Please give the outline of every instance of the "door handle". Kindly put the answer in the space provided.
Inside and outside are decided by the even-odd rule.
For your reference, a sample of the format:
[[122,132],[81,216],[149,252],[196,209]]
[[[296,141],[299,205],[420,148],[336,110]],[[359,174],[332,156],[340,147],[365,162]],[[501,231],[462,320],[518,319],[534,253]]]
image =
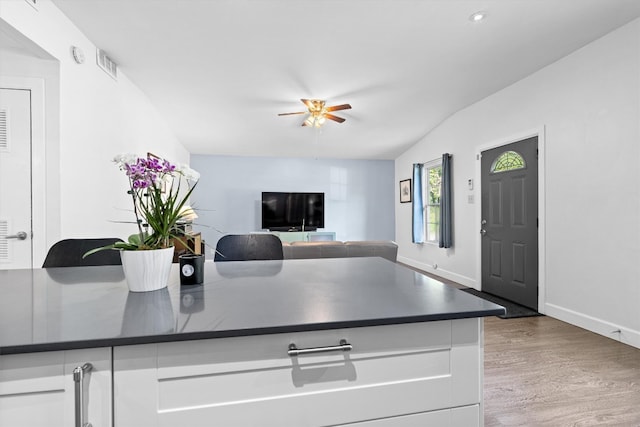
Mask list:
[[480,234],[483,236],[487,234],[485,233],[487,233],[485,229],[481,229],[480,232]]
[[27,232],[21,231],[19,233],[18,231],[15,235],[11,235],[5,236],[5,239],[9,239],[26,240],[28,236]]
[[92,427],[91,423],[86,421],[87,414],[85,411],[85,393],[84,382],[85,374],[90,373],[94,366],[90,363],[85,363],[84,365],[76,367],[73,371],[73,379],[75,383],[75,427]]

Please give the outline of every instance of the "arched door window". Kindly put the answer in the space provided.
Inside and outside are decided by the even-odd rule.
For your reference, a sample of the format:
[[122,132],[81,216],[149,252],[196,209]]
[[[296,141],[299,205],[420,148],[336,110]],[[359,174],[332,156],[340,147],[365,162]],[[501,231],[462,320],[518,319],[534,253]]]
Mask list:
[[498,173],[521,169],[526,168],[526,164],[524,158],[518,153],[514,151],[506,151],[497,157],[491,166],[490,173]]

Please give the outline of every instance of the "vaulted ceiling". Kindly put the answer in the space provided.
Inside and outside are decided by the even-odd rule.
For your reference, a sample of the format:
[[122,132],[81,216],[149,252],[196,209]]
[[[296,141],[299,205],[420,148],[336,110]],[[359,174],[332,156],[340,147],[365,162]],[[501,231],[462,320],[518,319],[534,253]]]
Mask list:
[[[190,152],[202,154],[379,159],[393,159],[452,114],[521,79],[640,16],[639,0],[52,0],[98,46],[118,64],[121,71],[146,93]],[[351,103],[352,109],[339,112],[345,123],[328,122],[320,129],[301,127],[304,116],[277,116],[281,112],[302,111],[301,97],[327,100],[328,105]],[[469,18],[477,11],[486,12],[486,18],[476,23]]]

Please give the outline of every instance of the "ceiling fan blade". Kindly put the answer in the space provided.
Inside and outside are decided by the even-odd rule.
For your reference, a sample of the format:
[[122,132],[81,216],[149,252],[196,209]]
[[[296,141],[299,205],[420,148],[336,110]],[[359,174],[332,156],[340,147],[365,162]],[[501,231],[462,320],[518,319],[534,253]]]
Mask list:
[[305,99],[301,99],[302,102],[310,109],[314,107],[314,106],[311,100]]
[[305,114],[309,112],[292,112],[290,113],[279,113],[278,116],[282,116],[293,115]]
[[343,118],[339,117],[332,114],[327,113],[323,115],[326,118],[335,121],[339,123],[342,123],[346,120]]
[[326,110],[326,111],[330,112],[332,111],[336,111],[350,109],[352,108],[350,104],[342,104],[340,105],[327,107]]

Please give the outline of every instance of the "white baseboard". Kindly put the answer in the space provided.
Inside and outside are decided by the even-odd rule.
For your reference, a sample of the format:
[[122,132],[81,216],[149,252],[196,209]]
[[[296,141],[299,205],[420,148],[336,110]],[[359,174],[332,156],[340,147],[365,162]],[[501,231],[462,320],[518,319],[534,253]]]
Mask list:
[[409,258],[398,256],[396,261],[424,271],[431,274],[436,275],[468,287],[476,289],[476,280],[472,278],[468,277],[439,268],[434,268],[432,264],[421,263]]
[[545,314],[549,316],[593,332],[598,334],[635,347],[640,349],[640,331],[636,331],[622,326],[580,313],[552,304],[547,303],[545,306]]

